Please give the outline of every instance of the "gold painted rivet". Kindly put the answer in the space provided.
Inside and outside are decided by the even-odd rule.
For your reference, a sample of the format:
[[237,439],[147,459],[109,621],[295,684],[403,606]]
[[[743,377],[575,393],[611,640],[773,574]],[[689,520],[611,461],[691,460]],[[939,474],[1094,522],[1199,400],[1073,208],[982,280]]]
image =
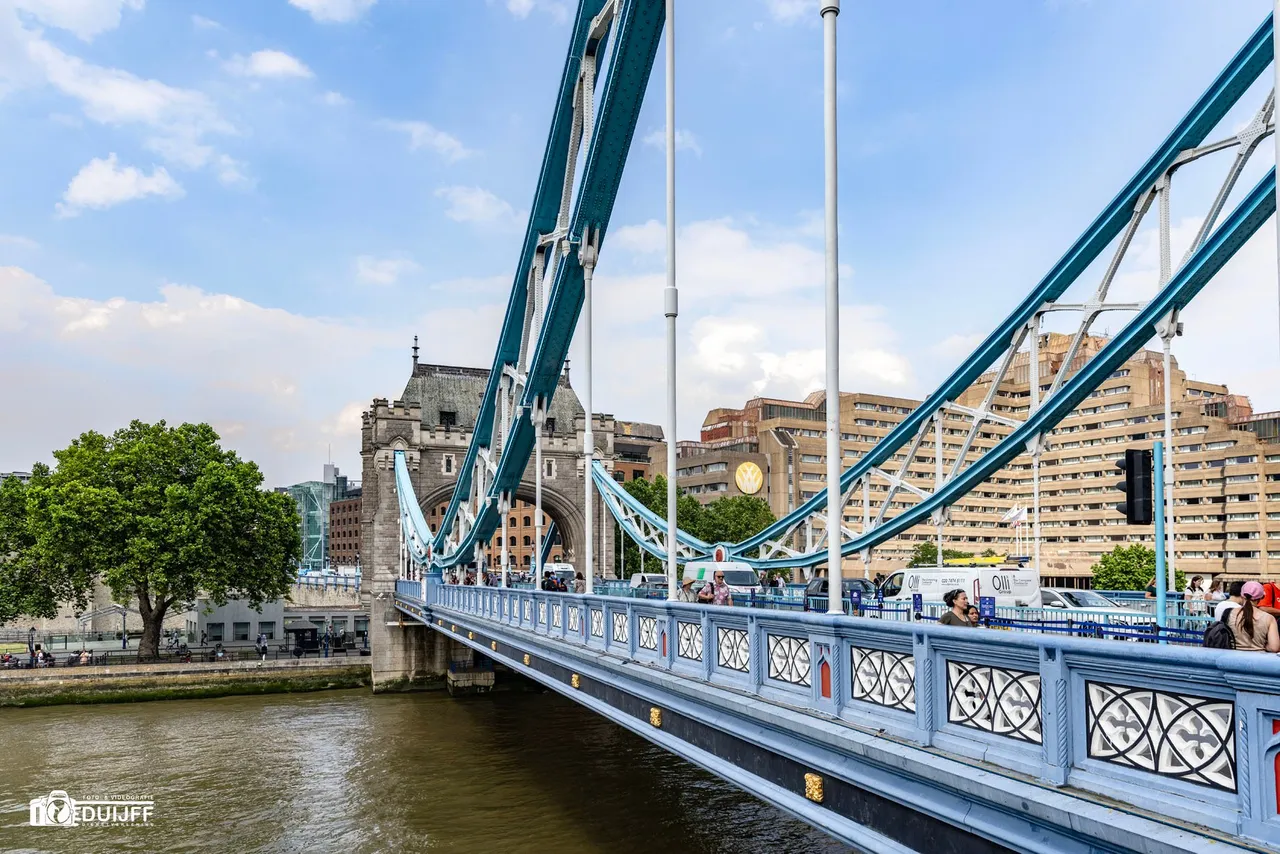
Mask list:
[[577,673],[571,675],[571,686],[577,690],[580,686],[580,677]]
[[659,728],[662,726],[662,712],[660,708],[656,707],[650,707],[649,721],[652,726]]
[[530,665],[530,655],[526,653],[523,657],[523,662],[526,666]]
[[491,642],[491,649],[495,651],[497,650],[497,645],[496,641],[492,641],[494,642]]
[[473,640],[474,640],[474,632],[469,631],[468,634],[468,639]]
[[456,624],[451,624],[451,631],[456,633],[457,629]]
[[822,803],[824,796],[823,778],[819,775],[814,773],[807,773],[804,775],[805,787],[805,797],[810,800],[816,803]]

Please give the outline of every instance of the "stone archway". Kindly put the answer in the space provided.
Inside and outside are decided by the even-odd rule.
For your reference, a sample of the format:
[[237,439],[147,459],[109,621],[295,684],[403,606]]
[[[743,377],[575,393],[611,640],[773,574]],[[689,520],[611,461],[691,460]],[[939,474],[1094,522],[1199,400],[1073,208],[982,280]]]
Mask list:
[[[582,560],[585,537],[585,517],[579,502],[544,484],[542,492],[542,503],[544,511],[550,519],[554,520],[561,537],[561,550],[566,561],[577,564]],[[419,498],[419,505],[425,514],[451,498],[454,490],[454,485],[445,485],[429,492]],[[535,492],[534,485],[522,482],[515,492],[515,499],[534,503]],[[500,536],[500,526],[495,531],[495,536]]]

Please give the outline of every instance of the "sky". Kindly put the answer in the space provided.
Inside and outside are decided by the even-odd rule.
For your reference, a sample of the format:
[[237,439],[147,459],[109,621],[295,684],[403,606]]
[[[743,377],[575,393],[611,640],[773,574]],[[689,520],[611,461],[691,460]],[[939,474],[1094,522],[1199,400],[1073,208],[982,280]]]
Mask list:
[[[419,335],[423,362],[489,367],[536,183],[574,9],[560,0],[0,0],[0,471],[26,470],[86,430],[113,431],[132,419],[211,422],[227,446],[262,465],[268,486],[318,478],[327,459],[358,478],[360,414],[374,397],[398,398],[408,376],[413,335]],[[973,0],[845,0],[839,20],[840,239],[843,389],[924,397],[1023,297],[1141,164],[1270,10],[1270,0]],[[822,42],[817,0],[677,0],[677,154],[679,438],[694,438],[708,409],[763,395],[796,398],[823,385]],[[665,420],[663,75],[660,49],[595,278],[595,409],[627,420]],[[1174,352],[1194,378],[1227,383],[1261,409],[1280,409],[1275,230],[1267,224],[1183,315],[1187,330]],[[1174,179],[1174,260],[1190,242],[1228,161],[1219,157]],[[1140,300],[1154,292],[1159,259],[1154,229],[1145,224],[1115,286],[1116,296]],[[1223,124],[1227,136],[1244,125],[1270,89],[1270,71]],[[1267,140],[1233,199],[1275,160]],[[571,378],[582,389],[581,328],[571,350]]]

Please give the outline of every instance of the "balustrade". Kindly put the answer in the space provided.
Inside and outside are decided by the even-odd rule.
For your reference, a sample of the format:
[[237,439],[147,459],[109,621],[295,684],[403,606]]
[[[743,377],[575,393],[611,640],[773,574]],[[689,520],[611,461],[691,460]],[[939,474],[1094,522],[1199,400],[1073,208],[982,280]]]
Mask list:
[[[680,675],[750,691],[763,699],[833,716],[957,755],[996,763],[1060,786],[1065,784],[1221,830],[1280,843],[1276,776],[1280,761],[1280,658],[1269,655],[1047,636],[806,613],[703,606],[687,603],[490,588],[462,588],[430,583],[425,606],[535,633],[567,647],[588,648],[669,670]],[[396,595],[420,601],[421,582],[398,581]]]

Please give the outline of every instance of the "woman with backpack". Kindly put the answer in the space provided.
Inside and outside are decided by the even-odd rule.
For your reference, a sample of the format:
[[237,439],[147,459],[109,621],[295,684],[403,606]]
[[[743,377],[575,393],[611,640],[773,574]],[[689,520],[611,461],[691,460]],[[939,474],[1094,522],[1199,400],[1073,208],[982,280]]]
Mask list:
[[1265,597],[1262,585],[1255,581],[1249,581],[1242,586],[1242,603],[1239,607],[1232,609],[1225,617],[1224,621],[1231,630],[1235,643],[1235,649],[1242,651],[1262,651],[1274,653],[1280,652],[1280,632],[1276,618],[1260,608],[1257,604]]

